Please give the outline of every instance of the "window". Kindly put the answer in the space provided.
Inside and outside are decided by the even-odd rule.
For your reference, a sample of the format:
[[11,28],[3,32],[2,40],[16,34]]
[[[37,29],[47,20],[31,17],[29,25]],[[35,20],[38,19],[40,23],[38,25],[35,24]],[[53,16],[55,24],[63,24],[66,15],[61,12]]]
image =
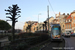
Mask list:
[[71,28],[71,23],[70,25],[70,30]]
[[70,18],[69,21],[70,23]]
[[74,22],[75,24],[75,19]]
[[65,18],[64,21],[65,23]]
[[67,30],[67,26],[66,24],[66,28]]
[[72,20],[73,19],[70,19],[70,23]]
[[63,26],[64,28],[64,25]]
[[68,25],[68,30],[69,28],[69,23]]
[[67,24],[67,30],[68,28],[69,24],[68,26]]
[[66,21],[67,23],[67,20]]
[[70,23],[69,25],[69,30],[70,28]]
[[67,21],[68,23],[68,20]]
[[66,24],[66,28],[67,30],[67,26]]

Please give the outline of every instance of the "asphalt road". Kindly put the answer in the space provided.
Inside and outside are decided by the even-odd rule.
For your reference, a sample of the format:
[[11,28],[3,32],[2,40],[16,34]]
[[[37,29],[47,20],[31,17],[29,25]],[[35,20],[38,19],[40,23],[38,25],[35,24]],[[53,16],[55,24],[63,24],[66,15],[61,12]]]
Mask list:
[[65,40],[65,44],[66,50],[75,50],[75,37],[63,37]]
[[62,42],[56,41],[51,42],[45,47],[40,50],[60,50],[58,49],[65,50],[63,49],[65,46],[65,41],[63,40]]

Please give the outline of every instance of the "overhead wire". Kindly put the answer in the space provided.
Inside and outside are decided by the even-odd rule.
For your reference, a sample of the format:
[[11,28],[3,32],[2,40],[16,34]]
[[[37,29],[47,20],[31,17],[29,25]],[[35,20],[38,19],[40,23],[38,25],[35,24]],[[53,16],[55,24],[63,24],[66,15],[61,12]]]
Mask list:
[[54,14],[55,14],[55,13],[51,4],[49,0],[48,0],[49,4],[52,9]]

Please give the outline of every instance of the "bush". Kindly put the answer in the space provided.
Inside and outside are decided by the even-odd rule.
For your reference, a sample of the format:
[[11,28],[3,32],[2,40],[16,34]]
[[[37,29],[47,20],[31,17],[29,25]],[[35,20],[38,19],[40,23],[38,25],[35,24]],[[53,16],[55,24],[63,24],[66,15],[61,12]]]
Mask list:
[[19,44],[18,44],[16,48],[16,50],[23,50],[29,47],[29,45],[27,43],[23,42]]
[[2,50],[13,50],[13,48],[9,45],[5,46],[4,46]]
[[2,50],[23,50],[29,47],[29,45],[27,43],[23,42],[21,43],[20,43],[16,45],[12,45],[4,46]]
[[11,41],[12,40],[12,36],[8,35],[8,40]]
[[[14,45],[12,46],[7,46],[3,48],[9,50],[15,49],[13,50],[23,50],[29,47],[31,46],[29,45],[35,45],[48,39],[50,37],[46,34],[44,34],[38,33],[40,34],[35,34],[40,36],[29,38],[19,39],[12,41],[11,41],[10,45]],[[12,39],[10,35],[9,37],[10,41]]]

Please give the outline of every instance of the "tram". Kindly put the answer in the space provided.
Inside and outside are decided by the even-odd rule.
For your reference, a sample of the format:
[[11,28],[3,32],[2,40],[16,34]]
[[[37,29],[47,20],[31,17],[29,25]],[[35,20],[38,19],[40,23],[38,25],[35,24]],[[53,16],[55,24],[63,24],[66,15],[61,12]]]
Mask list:
[[51,41],[62,41],[61,30],[61,26],[58,24],[52,24],[51,27],[51,32],[50,37],[51,35]]

